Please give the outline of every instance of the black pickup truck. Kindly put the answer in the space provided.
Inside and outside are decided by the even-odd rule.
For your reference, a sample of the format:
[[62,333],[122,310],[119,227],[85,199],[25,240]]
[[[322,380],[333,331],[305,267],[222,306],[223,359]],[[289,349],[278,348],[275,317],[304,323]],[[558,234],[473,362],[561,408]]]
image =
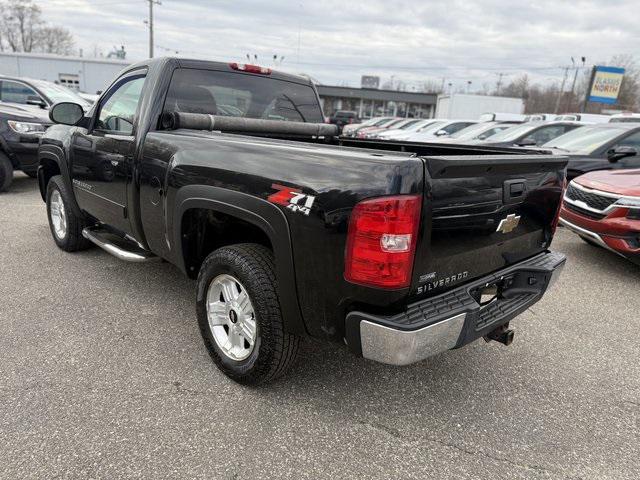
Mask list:
[[38,178],[54,241],[65,251],[76,251],[95,244],[123,260],[137,262],[166,259],[196,281],[196,316],[207,348],[218,367],[231,378],[245,384],[258,384],[279,376],[292,364],[303,336],[345,343],[357,355],[388,364],[405,365],[482,338],[509,344],[514,336],[508,322],[541,298],[564,265],[564,256],[548,251],[555,230],[565,177],[566,159],[541,152],[490,147],[366,141],[337,138],[335,126],[324,124],[317,92],[308,80],[257,66],[164,58],[135,64],[121,74],[86,114],[78,104],[59,103],[50,110],[52,125],[41,138]]

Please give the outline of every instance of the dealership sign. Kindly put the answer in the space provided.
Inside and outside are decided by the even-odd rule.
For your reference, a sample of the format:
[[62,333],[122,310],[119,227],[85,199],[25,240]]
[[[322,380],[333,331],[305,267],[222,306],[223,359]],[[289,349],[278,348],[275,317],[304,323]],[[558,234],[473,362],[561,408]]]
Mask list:
[[616,103],[621,86],[625,71],[624,68],[601,66],[596,66],[594,69],[593,78],[588,99],[589,102],[612,104]]

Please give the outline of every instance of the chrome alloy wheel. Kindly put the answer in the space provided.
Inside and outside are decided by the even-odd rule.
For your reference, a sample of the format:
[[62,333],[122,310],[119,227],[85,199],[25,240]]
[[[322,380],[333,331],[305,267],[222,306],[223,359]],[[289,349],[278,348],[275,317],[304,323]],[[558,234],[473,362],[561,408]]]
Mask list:
[[253,351],[257,335],[257,324],[254,309],[246,289],[236,278],[227,274],[221,274],[213,279],[208,288],[206,303],[207,317],[210,330],[216,343],[222,352],[230,359],[237,361],[245,360]]
[[55,235],[59,240],[63,240],[66,236],[67,232],[67,216],[64,203],[60,193],[57,189],[52,192],[50,202],[50,216]]

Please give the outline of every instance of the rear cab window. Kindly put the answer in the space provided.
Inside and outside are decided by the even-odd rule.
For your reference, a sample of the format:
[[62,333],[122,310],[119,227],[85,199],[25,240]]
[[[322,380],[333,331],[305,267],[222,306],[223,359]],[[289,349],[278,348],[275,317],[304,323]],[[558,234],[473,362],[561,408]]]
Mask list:
[[323,123],[323,117],[315,91],[311,86],[260,75],[199,69],[179,68],[174,71],[165,101],[163,112],[199,113],[259,119]]

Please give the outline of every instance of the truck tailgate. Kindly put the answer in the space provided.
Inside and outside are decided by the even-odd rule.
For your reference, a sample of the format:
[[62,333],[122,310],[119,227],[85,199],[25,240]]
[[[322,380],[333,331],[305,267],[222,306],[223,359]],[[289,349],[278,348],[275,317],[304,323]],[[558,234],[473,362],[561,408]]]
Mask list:
[[519,155],[423,157],[425,166],[425,191],[422,215],[422,232],[417,246],[412,282],[412,295],[429,296],[523,260],[547,249],[552,238],[552,227],[561,201],[567,157],[533,154]]

